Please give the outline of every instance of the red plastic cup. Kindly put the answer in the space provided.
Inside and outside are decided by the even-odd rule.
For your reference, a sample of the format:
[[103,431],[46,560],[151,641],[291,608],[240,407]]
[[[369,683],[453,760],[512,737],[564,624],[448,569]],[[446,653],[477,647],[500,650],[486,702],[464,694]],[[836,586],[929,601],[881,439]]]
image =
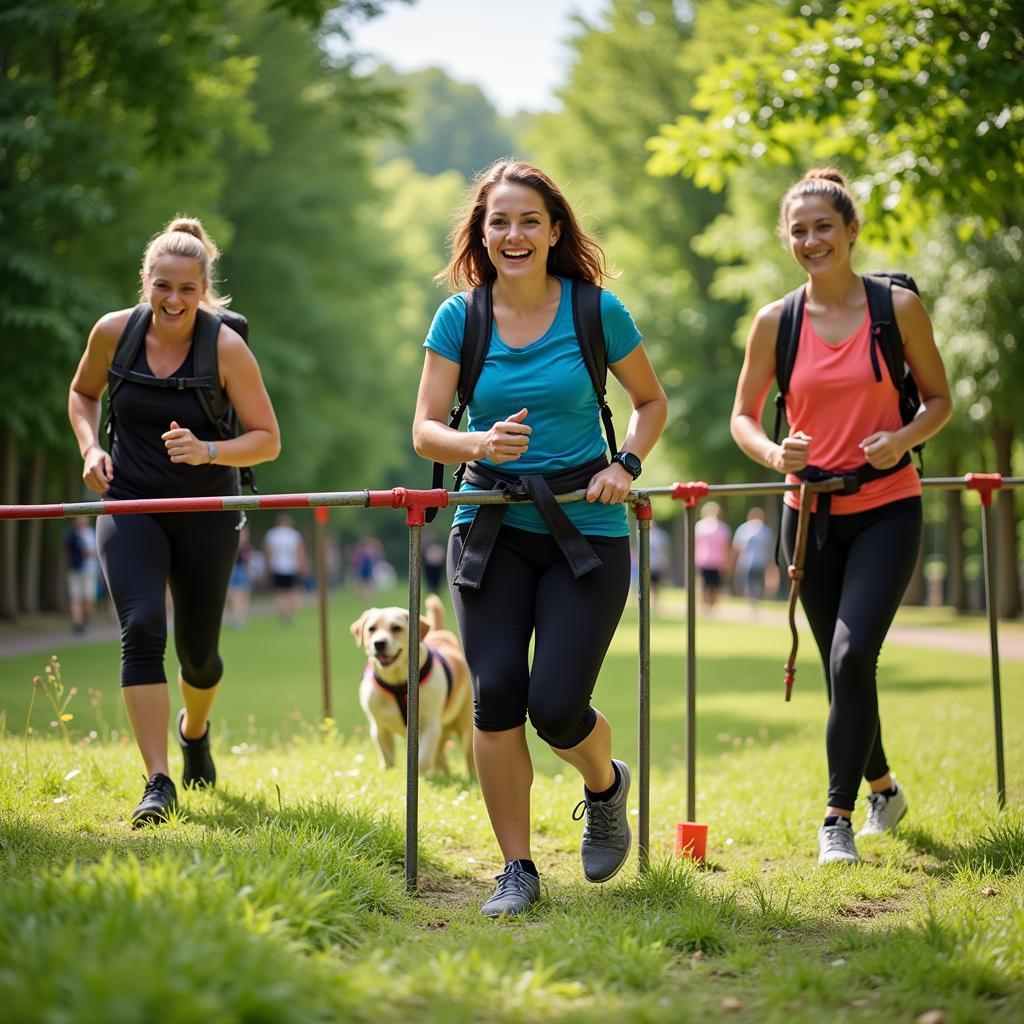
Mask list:
[[707,824],[691,822],[677,823],[676,832],[675,852],[677,856],[681,856],[701,862],[705,859],[707,836]]

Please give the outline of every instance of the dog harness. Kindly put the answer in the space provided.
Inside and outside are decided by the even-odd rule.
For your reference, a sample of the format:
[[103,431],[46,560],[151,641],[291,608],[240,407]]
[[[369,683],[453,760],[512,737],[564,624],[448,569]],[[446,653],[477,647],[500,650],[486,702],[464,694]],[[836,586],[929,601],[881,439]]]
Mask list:
[[[371,661],[367,666],[364,674],[372,677],[374,684],[389,694],[395,699],[399,707],[403,722],[407,727],[408,723],[408,683],[396,684],[391,684],[384,681],[374,672]],[[421,686],[428,679],[433,668],[434,657],[438,660],[444,672],[447,685],[446,706],[451,697],[453,686],[453,673],[450,665],[440,652],[426,645],[427,657],[421,668],[419,682]]]

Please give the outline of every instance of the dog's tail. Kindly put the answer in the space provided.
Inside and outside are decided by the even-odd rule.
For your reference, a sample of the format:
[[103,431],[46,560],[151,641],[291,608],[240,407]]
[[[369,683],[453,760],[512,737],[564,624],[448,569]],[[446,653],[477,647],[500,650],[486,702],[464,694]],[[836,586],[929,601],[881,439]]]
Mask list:
[[439,630],[444,628],[444,607],[439,597],[434,594],[429,594],[426,599],[426,613],[425,617],[428,621],[430,630],[433,631]]

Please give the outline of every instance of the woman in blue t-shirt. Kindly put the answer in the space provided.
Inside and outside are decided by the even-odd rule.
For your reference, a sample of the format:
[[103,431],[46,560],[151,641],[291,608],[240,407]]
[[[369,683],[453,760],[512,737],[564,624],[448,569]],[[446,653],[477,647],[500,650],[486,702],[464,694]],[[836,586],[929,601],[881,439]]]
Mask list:
[[[437,462],[468,464],[461,488],[525,487],[538,503],[500,506],[503,518],[462,505],[456,515],[448,549],[448,576],[474,685],[474,753],[482,791],[505,865],[494,893],[481,909],[486,916],[521,913],[540,897],[540,882],[530,849],[530,793],[533,771],[525,734],[527,716],[541,738],[583,777],[586,822],[580,851],[587,880],[605,882],[620,870],[631,843],[626,807],[630,778],[626,764],[611,757],[611,726],[589,703],[601,665],[622,612],[630,581],[629,528],[623,503],[665,424],[667,403],[629,313],[611,293],[601,292],[601,311],[609,368],[628,394],[634,410],[622,447],[609,461],[596,396],[573,325],[572,290],[577,280],[599,284],[607,274],[601,247],[583,231],[562,192],[541,170],[519,161],[501,161],[482,172],[454,235],[452,260],[440,276],[453,288],[491,286],[493,323],[487,355],[470,403],[468,431],[449,428],[446,416],[457,385],[466,312],[466,295],[454,294],[440,306],[429,331],[413,431],[417,454]],[[586,488],[586,502],[557,506],[549,495]]]

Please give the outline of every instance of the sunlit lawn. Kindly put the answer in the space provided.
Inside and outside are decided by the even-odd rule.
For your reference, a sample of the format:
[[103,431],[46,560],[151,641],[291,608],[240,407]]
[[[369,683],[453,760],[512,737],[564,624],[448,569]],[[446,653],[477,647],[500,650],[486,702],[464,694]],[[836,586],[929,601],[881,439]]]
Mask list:
[[[136,1021],[687,1021],[729,1013],[749,1020],[907,1020],[939,1008],[947,1021],[1013,1021],[1024,1011],[1024,664],[1003,663],[1009,812],[996,810],[988,659],[893,645],[882,656],[882,703],[887,751],[910,799],[911,812],[898,835],[860,844],[865,863],[849,871],[816,867],[815,833],[824,794],[824,684],[805,633],[793,702],[783,702],[781,675],[789,638],[777,627],[741,621],[701,621],[698,636],[698,818],[709,824],[709,871],[695,871],[670,857],[674,824],[685,817],[685,629],[681,622],[659,617],[653,628],[652,872],[638,876],[634,864],[605,888],[582,884],[577,851],[580,827],[570,817],[581,787],[550,752],[537,748],[533,830],[547,898],[528,920],[495,924],[479,919],[478,908],[499,865],[480,796],[461,771],[421,786],[421,894],[410,899],[402,885],[403,774],[379,770],[355,696],[362,660],[346,629],[360,607],[352,595],[332,596],[333,727],[320,727],[319,641],[312,607],[289,629],[266,616],[224,636],[226,675],[213,720],[221,786],[215,794],[189,794],[181,818],[165,828],[130,832],[124,819],[141,790],[141,763],[124,734],[114,644],[57,650],[64,684],[79,688],[68,707],[70,743],[55,735],[52,709],[37,695],[32,738],[23,736],[32,680],[48,660],[43,654],[0,660],[0,698],[8,734],[0,744],[0,1002],[13,1020]],[[609,656],[595,701],[614,723],[617,753],[636,765],[636,618],[629,609]]]

